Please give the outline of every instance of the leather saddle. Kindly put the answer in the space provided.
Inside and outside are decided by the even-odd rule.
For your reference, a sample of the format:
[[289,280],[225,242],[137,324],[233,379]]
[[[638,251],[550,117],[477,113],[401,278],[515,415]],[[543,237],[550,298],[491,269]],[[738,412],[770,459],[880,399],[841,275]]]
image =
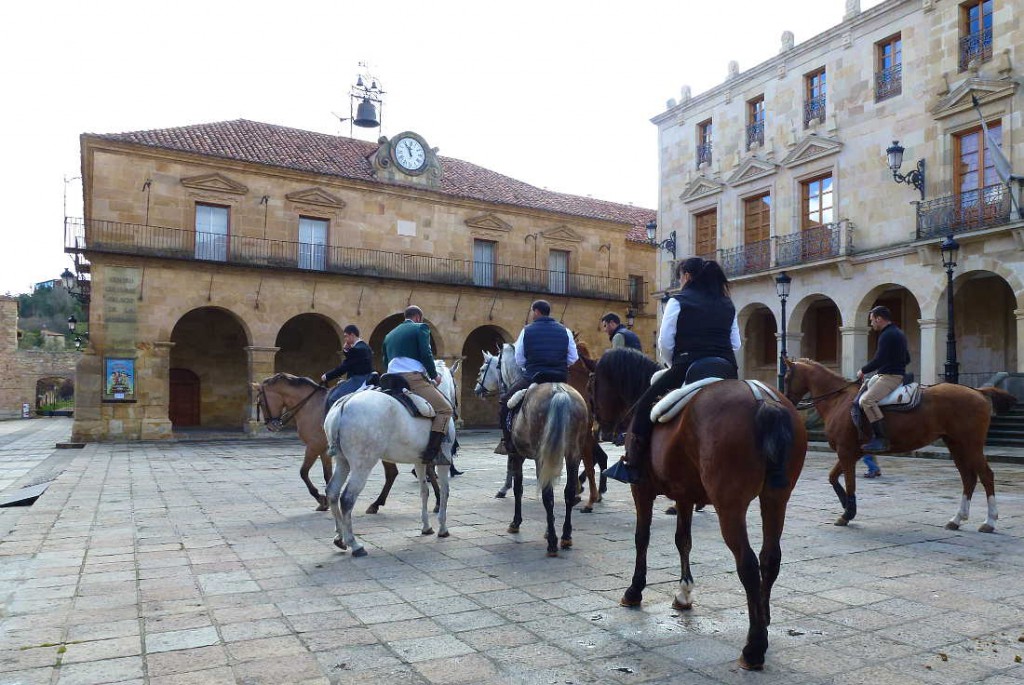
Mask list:
[[[654,423],[661,423],[668,422],[681,412],[688,402],[693,399],[697,391],[706,386],[725,379],[739,379],[735,366],[726,359],[719,357],[707,357],[695,361],[688,367],[684,383],[679,389],[671,391],[655,404],[651,412],[651,418]],[[752,391],[757,395],[752,386]]]
[[[395,399],[405,407],[413,417],[433,418],[436,414],[432,406],[425,400],[412,392],[405,378],[398,374],[391,374],[385,373],[376,380],[377,390]],[[369,386],[371,378],[366,382]]]
[[[906,373],[903,378],[903,383],[879,402],[878,406],[885,411],[898,412],[908,412],[917,408],[920,404],[923,394],[923,386],[919,383],[914,381],[914,373]],[[869,386],[865,383],[855,397],[851,409],[851,416],[855,425],[867,435],[871,435],[868,426],[860,405],[860,399]]]

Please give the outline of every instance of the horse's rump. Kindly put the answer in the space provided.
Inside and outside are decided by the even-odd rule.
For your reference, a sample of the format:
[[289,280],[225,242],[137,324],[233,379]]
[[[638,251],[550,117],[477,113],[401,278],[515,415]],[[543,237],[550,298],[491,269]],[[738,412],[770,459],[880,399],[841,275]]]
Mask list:
[[1010,393],[1001,389],[991,386],[985,386],[976,390],[984,395],[989,400],[996,415],[1002,415],[1007,413],[1013,409],[1017,402],[1017,398]]

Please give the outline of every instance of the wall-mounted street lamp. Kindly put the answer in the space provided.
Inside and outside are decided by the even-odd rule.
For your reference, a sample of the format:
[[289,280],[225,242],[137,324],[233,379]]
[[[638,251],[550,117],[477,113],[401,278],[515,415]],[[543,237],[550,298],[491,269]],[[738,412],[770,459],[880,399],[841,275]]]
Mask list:
[[82,304],[88,304],[90,297],[89,289],[66,267],[60,276],[60,278],[65,289],[69,294]]
[[636,310],[632,307],[628,307],[626,313],[626,327],[631,330],[635,326]]
[[70,334],[75,335],[74,339],[74,343],[76,351],[80,351],[83,343],[82,337],[88,339],[89,333],[84,331],[80,333],[76,331],[78,322],[76,316],[72,315],[67,318],[68,329]]
[[924,159],[920,159],[917,164],[917,167],[905,175],[899,173],[903,160],[904,148],[900,146],[898,141],[894,140],[892,145],[886,149],[888,165],[892,172],[894,180],[898,183],[905,183],[920,191],[922,202],[925,198],[925,163]]
[[657,230],[657,222],[653,220],[646,224],[646,233],[648,241],[653,246],[664,249],[671,254],[673,259],[676,259],[676,232],[673,230],[666,239],[660,242],[656,242]]
[[781,303],[781,340],[779,364],[778,387],[780,391],[784,390],[784,382],[786,371],[787,345],[786,322],[786,305],[790,291],[791,279],[786,272],[780,272],[775,278],[777,293]]
[[940,247],[943,263],[947,276],[947,317],[948,321],[947,336],[947,355],[945,365],[945,381],[952,383],[958,383],[958,366],[956,346],[954,310],[953,275],[954,270],[957,265],[957,259],[960,246],[951,233],[943,242]]

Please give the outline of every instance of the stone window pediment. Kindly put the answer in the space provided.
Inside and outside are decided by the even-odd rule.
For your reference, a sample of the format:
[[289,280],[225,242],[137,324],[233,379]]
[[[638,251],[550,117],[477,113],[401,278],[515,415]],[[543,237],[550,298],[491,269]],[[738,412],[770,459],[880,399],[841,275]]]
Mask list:
[[842,149],[843,143],[837,140],[819,135],[812,132],[802,139],[786,156],[781,162],[784,167],[790,168],[837,153]]
[[731,176],[727,180],[728,185],[735,186],[751,181],[763,178],[776,172],[777,165],[773,163],[759,159],[755,157],[750,157],[741,164]]
[[692,202],[721,192],[725,189],[725,184],[709,178],[705,176],[698,176],[686,186],[679,198],[684,202]]
[[286,194],[286,199],[294,203],[327,207],[334,209],[343,209],[347,204],[340,198],[319,187],[310,188]]
[[931,111],[936,120],[941,120],[963,112],[973,108],[972,95],[976,97],[982,105],[1013,96],[1018,86],[1015,81],[1005,80],[989,80],[973,77],[968,79],[939,99]]
[[503,220],[493,213],[488,212],[483,214],[466,219],[465,223],[468,227],[476,229],[482,229],[486,231],[494,231],[509,232],[512,228],[511,224]]
[[557,240],[576,243],[582,242],[584,237],[566,225],[563,225],[540,233],[546,240]]
[[248,187],[220,173],[212,173],[182,178],[180,182],[184,186],[192,189],[220,193],[227,193],[241,195],[247,194],[249,191]]

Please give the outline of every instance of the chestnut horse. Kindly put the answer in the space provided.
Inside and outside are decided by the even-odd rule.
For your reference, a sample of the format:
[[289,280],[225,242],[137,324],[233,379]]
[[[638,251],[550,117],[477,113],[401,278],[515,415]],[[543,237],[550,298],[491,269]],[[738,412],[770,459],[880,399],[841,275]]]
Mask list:
[[[319,458],[323,469],[325,485],[330,481],[333,469],[331,456],[327,453],[328,443],[324,428],[324,422],[327,412],[325,405],[328,388],[309,378],[296,376],[286,373],[278,373],[257,384],[251,384],[257,403],[258,411],[263,414],[266,427],[273,433],[283,429],[287,423],[294,421],[298,436],[305,446],[304,460],[300,470],[300,475],[309,492],[319,502],[316,511],[328,511],[327,497],[320,493],[309,477],[309,472],[314,462]],[[383,464],[386,484],[377,498],[368,508],[366,514],[376,514],[385,503],[398,474],[398,467],[386,460]],[[440,495],[432,464],[427,471],[439,506]]]
[[[993,409],[997,414],[1009,411],[1017,401],[1013,395],[992,387],[977,389],[950,383],[924,387],[920,405],[911,411],[903,412],[884,411],[892,453],[908,452],[924,447],[941,438],[948,449],[962,480],[962,495],[959,509],[945,527],[956,531],[968,517],[972,495],[979,478],[985,490],[987,501],[987,517],[979,532],[993,532],[998,517],[993,474],[983,451]],[[815,361],[809,359],[786,360],[785,394],[793,402],[807,395],[824,421],[826,438],[838,457],[828,477],[844,511],[834,525],[845,526],[856,516],[856,462],[864,453],[860,447],[862,439],[852,420],[850,411],[860,383],[849,381]],[[839,482],[840,473],[845,476],[845,489]]]
[[[722,536],[734,557],[738,575],[746,593],[749,627],[739,666],[759,671],[764,665],[770,619],[770,594],[781,567],[781,538],[789,499],[803,466],[807,445],[806,430],[793,404],[780,394],[754,389],[742,380],[722,380],[702,388],[678,415],[665,423],[656,423],[651,438],[651,459],[638,484],[631,486],[637,517],[635,537],[636,561],[632,582],[619,603],[628,607],[639,607],[647,580],[647,557],[654,499],[661,493],[677,502],[676,545],[680,555],[681,579],[672,607],[681,610],[691,609],[694,583],[690,566],[692,512],[695,504],[710,502],[717,512]],[[646,384],[635,383],[635,378],[649,378],[651,360],[632,350],[614,350],[604,353],[595,370],[595,409],[599,417],[622,416],[629,410]],[[762,544],[759,556],[755,556],[748,538],[746,519],[749,504],[758,498],[762,524]]]

